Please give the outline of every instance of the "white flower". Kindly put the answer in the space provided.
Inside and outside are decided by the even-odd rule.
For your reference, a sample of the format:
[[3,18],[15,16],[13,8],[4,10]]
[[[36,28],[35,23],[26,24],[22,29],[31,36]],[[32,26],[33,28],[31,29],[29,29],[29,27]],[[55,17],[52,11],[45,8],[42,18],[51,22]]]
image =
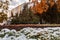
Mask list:
[[26,36],[23,34],[22,35],[16,38],[16,40],[27,40]]
[[4,37],[4,38],[8,38],[8,34],[7,33]]
[[11,30],[12,33],[16,33],[16,30],[14,29]]
[[6,33],[9,32],[10,32],[10,30],[6,28],[5,28],[0,31]]
[[0,35],[4,34],[4,32],[0,32]]
[[38,40],[41,40],[39,37]]
[[[41,38],[46,39],[46,40],[51,40],[51,38],[55,40],[54,37],[55,37],[60,40],[60,31],[59,31],[60,29],[59,29],[60,27],[58,28],[56,27],[56,28],[43,28],[42,30],[41,28],[30,28],[28,27],[28,28],[24,28],[19,31],[17,31],[15,29],[10,30],[5,28],[5,29],[3,29],[0,31],[0,40],[37,40],[38,39],[38,40],[41,40]],[[34,37],[37,36],[37,38]],[[3,36],[2,38],[1,36]],[[10,34],[10,33],[12,33]],[[46,29],[46,30],[45,30]],[[58,29],[59,29],[59,30]],[[52,32],[52,33],[51,32]],[[12,35],[11,35],[12,34]],[[9,35],[10,35],[10,36]],[[32,38],[31,38],[32,37]]]
[[28,39],[31,40],[38,40],[36,39]]
[[15,40],[17,38],[15,36],[11,36],[6,39],[8,40]]

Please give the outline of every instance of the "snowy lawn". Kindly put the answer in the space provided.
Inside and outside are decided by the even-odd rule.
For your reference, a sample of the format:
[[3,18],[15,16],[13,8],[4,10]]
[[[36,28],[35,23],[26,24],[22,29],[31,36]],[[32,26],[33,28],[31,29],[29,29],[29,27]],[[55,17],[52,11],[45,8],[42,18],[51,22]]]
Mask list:
[[12,30],[5,28],[1,30],[0,31],[0,40],[60,40],[60,27],[53,27],[41,28],[33,28],[27,27],[29,28],[24,28],[19,31],[17,31],[13,29]]

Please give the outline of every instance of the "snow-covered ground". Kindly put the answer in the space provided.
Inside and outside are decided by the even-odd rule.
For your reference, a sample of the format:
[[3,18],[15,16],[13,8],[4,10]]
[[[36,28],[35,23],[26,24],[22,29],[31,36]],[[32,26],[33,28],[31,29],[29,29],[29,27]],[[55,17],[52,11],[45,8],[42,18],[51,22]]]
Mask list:
[[53,27],[41,28],[31,28],[30,27],[26,28],[20,29],[20,31],[16,31],[15,29],[10,30],[10,29],[5,28],[0,31],[0,40],[60,40],[60,27]]

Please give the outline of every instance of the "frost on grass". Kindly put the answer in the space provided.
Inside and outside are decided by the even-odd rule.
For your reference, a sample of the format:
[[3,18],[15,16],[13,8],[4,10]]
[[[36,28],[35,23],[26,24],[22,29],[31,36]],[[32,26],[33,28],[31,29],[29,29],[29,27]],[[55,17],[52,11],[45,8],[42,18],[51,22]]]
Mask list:
[[20,29],[20,31],[17,31],[14,29],[11,30],[6,28],[1,30],[0,33],[0,40],[60,40],[60,27],[54,27],[50,28],[52,27],[42,28],[31,28],[30,27],[26,28]]

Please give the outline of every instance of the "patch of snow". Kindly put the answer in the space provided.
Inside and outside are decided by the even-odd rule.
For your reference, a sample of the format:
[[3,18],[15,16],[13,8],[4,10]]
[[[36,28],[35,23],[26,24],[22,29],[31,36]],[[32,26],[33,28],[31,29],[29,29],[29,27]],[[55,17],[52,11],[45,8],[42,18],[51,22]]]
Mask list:
[[12,0],[11,2],[10,0],[9,10],[11,10],[24,3],[30,2],[27,0]]
[[36,39],[28,39],[31,40],[38,40]]

